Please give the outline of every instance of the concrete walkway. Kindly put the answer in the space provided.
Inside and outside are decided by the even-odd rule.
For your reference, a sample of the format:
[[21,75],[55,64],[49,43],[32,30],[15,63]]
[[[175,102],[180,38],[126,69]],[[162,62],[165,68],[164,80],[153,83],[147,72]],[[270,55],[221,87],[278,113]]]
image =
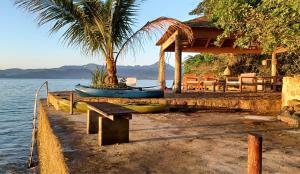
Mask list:
[[208,111],[181,112],[157,114],[135,115],[130,123],[130,143],[100,147],[97,144],[97,135],[87,135],[85,132],[86,125],[85,114],[71,116],[55,110],[51,107],[46,110],[47,112],[55,133],[61,143],[64,150],[64,154],[70,173],[162,173],[166,174],[171,173],[246,173],[247,169],[247,136],[248,132],[255,132],[263,135],[263,173],[300,173],[300,133],[299,129],[293,129],[282,123],[275,120],[275,117],[262,117],[253,115],[246,113],[219,113]]

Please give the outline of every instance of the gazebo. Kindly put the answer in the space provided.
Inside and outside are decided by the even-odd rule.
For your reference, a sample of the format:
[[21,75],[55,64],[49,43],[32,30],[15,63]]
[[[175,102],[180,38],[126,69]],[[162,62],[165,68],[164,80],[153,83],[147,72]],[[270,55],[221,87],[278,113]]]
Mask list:
[[[187,25],[191,28],[193,35],[193,41],[191,42],[178,30],[174,30],[171,26],[168,30],[158,41],[155,45],[160,46],[159,71],[159,81],[161,89],[165,89],[165,52],[175,52],[175,63],[174,86],[174,93],[181,93],[182,56],[182,52],[201,53],[206,53],[219,54],[223,53],[244,54],[261,54],[262,50],[257,46],[253,46],[247,49],[240,48],[233,46],[236,39],[235,37],[230,37],[223,40],[219,46],[216,46],[214,43],[218,37],[223,31],[217,28],[205,17],[199,17],[185,22],[183,23]],[[277,76],[277,63],[276,54],[287,51],[283,48],[275,50],[272,54],[272,76]]]

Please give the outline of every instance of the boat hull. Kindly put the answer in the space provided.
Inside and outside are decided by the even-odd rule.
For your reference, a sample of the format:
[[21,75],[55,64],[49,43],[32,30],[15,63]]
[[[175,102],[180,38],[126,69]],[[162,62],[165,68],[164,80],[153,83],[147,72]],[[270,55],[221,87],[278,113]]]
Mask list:
[[[74,112],[86,113],[87,111],[87,104],[84,102],[76,102],[73,104]],[[70,110],[70,101],[66,99],[59,99],[58,101],[58,105],[60,109],[61,110],[65,112],[69,112]]]
[[[138,113],[153,113],[164,112],[168,110],[168,108],[166,105],[152,104],[144,104],[133,103],[129,104],[116,104],[121,106],[135,111]],[[87,104],[84,102],[75,102],[73,106],[74,106],[73,111],[75,112],[82,113],[86,113],[87,111]],[[66,99],[59,99],[58,101],[58,105],[60,110],[65,112],[69,112],[70,110],[70,101]]]
[[159,90],[154,90],[134,89],[98,89],[85,86],[81,85],[76,85],[75,90],[78,94],[79,96],[84,97],[102,97],[121,98],[162,98],[164,95],[163,91]]
[[120,106],[133,110],[139,113],[157,113],[164,112],[168,110],[168,107],[166,105],[152,104],[142,104],[135,103],[131,104],[121,104]]

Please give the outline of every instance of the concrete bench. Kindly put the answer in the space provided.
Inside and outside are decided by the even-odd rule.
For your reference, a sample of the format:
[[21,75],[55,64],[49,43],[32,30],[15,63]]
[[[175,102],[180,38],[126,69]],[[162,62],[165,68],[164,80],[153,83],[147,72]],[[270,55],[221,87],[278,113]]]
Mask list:
[[98,134],[98,144],[101,146],[105,145],[109,145],[119,143],[124,143],[129,142],[129,120],[132,119],[132,115],[135,111],[125,108],[121,106],[109,103],[104,102],[100,103],[92,102],[87,102],[87,134]]

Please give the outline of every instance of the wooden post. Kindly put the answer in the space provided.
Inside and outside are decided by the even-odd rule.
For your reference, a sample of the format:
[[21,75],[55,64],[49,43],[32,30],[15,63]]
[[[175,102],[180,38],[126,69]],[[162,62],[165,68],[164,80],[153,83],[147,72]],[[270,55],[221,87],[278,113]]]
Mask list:
[[87,134],[97,134],[99,129],[98,126],[99,122],[98,124],[99,120],[98,119],[99,115],[98,113],[92,110],[88,109],[87,112],[87,123],[86,121],[87,125],[86,124],[87,128],[86,130]]
[[165,90],[166,85],[165,76],[165,54],[162,48],[161,48],[160,52],[159,65],[159,72],[158,76],[160,87],[161,90]]
[[262,172],[262,137],[258,135],[254,134],[249,134],[248,137],[248,174],[261,174]]
[[277,77],[277,62],[276,53],[274,53],[276,52],[272,53],[272,59],[271,72],[271,76],[275,77],[276,75]]
[[262,85],[263,83],[262,87],[264,93],[266,88],[265,83],[265,78],[262,79]]
[[182,48],[181,37],[179,33],[176,37],[175,42],[175,69],[174,86],[174,92],[177,93],[181,93],[181,74],[182,54]]
[[271,70],[271,74],[273,78],[272,81],[272,85],[273,91],[276,91],[276,85],[277,69],[277,61],[276,54],[274,51],[272,54],[272,61]]
[[72,116],[73,114],[73,109],[74,97],[73,92],[70,92],[70,107],[69,105],[70,109],[69,112]]
[[255,92],[259,92],[258,91],[257,84],[258,86],[257,80],[258,82],[257,77],[255,77],[254,79],[255,85],[255,89],[254,87]]
[[242,93],[243,89],[243,79],[244,78],[240,77],[240,84],[239,89],[240,87],[240,93]]

